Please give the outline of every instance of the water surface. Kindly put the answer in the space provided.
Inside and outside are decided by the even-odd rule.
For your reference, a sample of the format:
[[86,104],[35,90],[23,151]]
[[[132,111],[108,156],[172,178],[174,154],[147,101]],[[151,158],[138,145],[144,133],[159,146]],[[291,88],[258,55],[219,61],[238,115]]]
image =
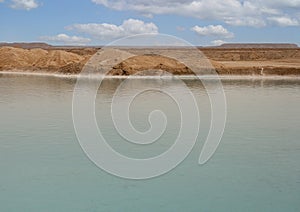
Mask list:
[[[175,169],[167,174],[150,180],[126,180],[111,175],[96,167],[86,156],[81,149],[74,131],[72,119],[72,97],[75,80],[63,78],[31,76],[0,75],[0,200],[0,211],[300,211],[300,132],[300,80],[262,80],[224,80],[223,85],[226,93],[228,108],[228,120],[221,144],[212,159],[206,165],[200,166],[196,163],[209,127],[210,107],[207,95],[202,85],[193,79],[184,81],[197,97],[201,118],[200,134],[195,147],[186,160]],[[165,151],[172,144],[180,126],[180,119],[176,105],[169,97],[158,92],[147,92],[139,96],[133,103],[131,116],[133,125],[142,132],[149,127],[147,120],[148,114],[157,107],[166,113],[169,123],[165,134],[152,146],[137,146],[124,141],[114,128],[109,112],[111,99],[115,89],[122,80],[111,79],[104,81],[96,101],[96,111],[97,119],[105,137],[110,141],[113,148],[130,156],[140,158],[152,157]],[[133,84],[143,84],[150,80],[160,80],[161,86],[171,86],[175,90],[177,85],[160,79],[134,79]]]

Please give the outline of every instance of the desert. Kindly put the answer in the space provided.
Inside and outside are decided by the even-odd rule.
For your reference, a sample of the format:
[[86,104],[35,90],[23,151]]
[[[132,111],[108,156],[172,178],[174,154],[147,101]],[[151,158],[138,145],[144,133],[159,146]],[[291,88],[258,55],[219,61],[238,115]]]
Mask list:
[[[250,75],[267,76],[271,75],[286,76],[300,75],[300,49],[297,45],[289,44],[225,44],[218,47],[199,47],[198,49],[207,57],[214,68],[219,75]],[[69,74],[79,74],[84,66],[91,57],[101,49],[101,47],[52,46],[44,43],[6,44],[0,44],[0,72],[44,73]],[[114,67],[109,73],[109,75],[118,76],[135,74],[141,70],[150,69],[157,69],[167,71],[175,75],[190,75],[193,73],[186,66],[173,59],[157,55],[140,55],[122,62]],[[189,54],[189,50],[185,49],[186,53]]]

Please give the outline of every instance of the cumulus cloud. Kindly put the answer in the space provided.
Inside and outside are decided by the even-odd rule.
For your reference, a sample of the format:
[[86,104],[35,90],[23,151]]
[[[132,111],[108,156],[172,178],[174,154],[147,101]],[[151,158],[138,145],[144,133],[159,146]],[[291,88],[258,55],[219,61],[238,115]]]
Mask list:
[[44,36],[40,37],[40,40],[51,42],[64,44],[73,45],[83,45],[88,43],[92,41],[90,40],[92,39],[86,38],[75,36],[71,36],[64,34],[57,34],[59,35],[51,36]]
[[208,26],[201,27],[197,26],[194,26],[194,27],[190,29],[198,34],[198,35],[203,36],[212,36],[224,38],[233,38],[234,36],[235,35],[231,32],[230,32],[225,28],[221,25],[210,25]]
[[243,26],[263,27],[269,23],[268,19],[275,16],[282,17],[286,14],[290,15],[292,19],[299,19],[298,11],[300,10],[300,0],[225,0],[166,0],[162,1],[158,0],[92,0],[93,3],[99,4],[112,9],[121,11],[126,10],[136,11],[142,14],[174,14],[195,17],[201,19],[205,19],[222,21],[230,25]]
[[95,23],[83,24],[76,24],[66,27],[67,30],[74,30],[81,33],[87,34],[92,36],[96,39],[103,40],[109,40],[132,35],[148,33],[158,33],[158,27],[153,23],[146,23],[140,20],[132,19],[127,19],[129,20],[125,20],[122,24],[118,26],[113,24],[103,23],[99,24]]
[[30,10],[38,7],[40,5],[34,0],[12,0],[11,8],[15,9]]

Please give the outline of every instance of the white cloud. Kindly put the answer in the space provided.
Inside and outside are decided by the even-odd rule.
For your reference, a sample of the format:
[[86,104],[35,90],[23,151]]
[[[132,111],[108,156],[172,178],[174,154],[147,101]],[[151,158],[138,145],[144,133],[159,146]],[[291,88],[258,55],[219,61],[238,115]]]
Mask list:
[[280,26],[284,27],[289,26],[299,26],[300,24],[300,23],[297,19],[288,17],[287,16],[284,16],[280,17],[272,17],[268,18],[269,21],[274,24]]
[[4,2],[4,0],[0,0],[0,3]]
[[289,14],[292,20],[293,18],[300,19],[297,15],[297,13],[300,9],[300,0],[225,0],[163,0],[165,1],[157,0],[92,0],[92,2],[96,3],[112,9],[121,11],[126,10],[136,11],[142,14],[173,14],[194,17],[201,19],[215,20],[224,22],[231,25],[242,26],[262,27],[268,24],[268,18],[275,16],[284,16],[284,14]]
[[256,2],[260,2],[264,4],[266,6],[276,8],[292,8],[299,9],[300,7],[300,1],[298,0],[264,0],[263,2],[261,1],[256,0]]
[[11,8],[16,9],[30,10],[38,7],[40,5],[34,0],[12,0]]
[[148,33],[158,33],[158,27],[153,23],[146,23],[140,20],[132,19],[128,19],[123,22],[122,25],[117,26],[117,25],[105,23],[99,24],[95,23],[83,24],[76,24],[66,27],[67,30],[74,30],[78,32],[83,33],[90,35],[91,35],[95,38],[101,40],[109,40],[132,35]]
[[215,46],[219,46],[225,43],[226,43],[226,41],[220,40],[215,40],[210,43]]
[[[226,2],[222,0],[166,0],[162,1],[158,0],[105,0],[92,0],[94,3],[103,5],[110,8],[117,10],[132,10],[137,11],[143,14],[175,14],[191,16],[202,18],[208,18],[218,16],[227,16],[235,9],[241,9],[241,4],[236,0],[227,0]],[[231,10],[229,11],[229,7]]]
[[227,18],[224,20],[226,24],[234,26],[244,26],[259,27],[263,27],[267,25],[265,21],[258,18],[246,17],[245,18],[241,17],[242,18]]
[[194,26],[191,30],[197,33],[198,35],[203,36],[212,36],[226,38],[233,38],[234,36],[235,35],[231,32],[230,32],[225,28],[221,25],[210,25],[208,26],[201,27],[197,26]]
[[57,43],[59,43],[71,45],[83,45],[88,43],[92,41],[90,40],[92,39],[86,38],[75,36],[71,36],[64,34],[59,34],[55,36],[44,36],[40,37],[40,40],[52,42]]

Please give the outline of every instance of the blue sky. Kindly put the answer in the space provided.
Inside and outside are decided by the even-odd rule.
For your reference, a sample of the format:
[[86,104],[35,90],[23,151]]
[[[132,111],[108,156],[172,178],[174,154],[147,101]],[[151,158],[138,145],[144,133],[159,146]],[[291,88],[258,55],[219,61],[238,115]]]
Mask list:
[[111,41],[125,36],[143,33],[162,33],[177,36],[195,45],[215,45],[228,42],[280,42],[300,44],[300,0],[250,0],[246,1],[236,0],[148,0],[79,0],[75,1],[67,0],[0,0],[0,42],[29,42],[36,41],[62,45],[103,45]]

